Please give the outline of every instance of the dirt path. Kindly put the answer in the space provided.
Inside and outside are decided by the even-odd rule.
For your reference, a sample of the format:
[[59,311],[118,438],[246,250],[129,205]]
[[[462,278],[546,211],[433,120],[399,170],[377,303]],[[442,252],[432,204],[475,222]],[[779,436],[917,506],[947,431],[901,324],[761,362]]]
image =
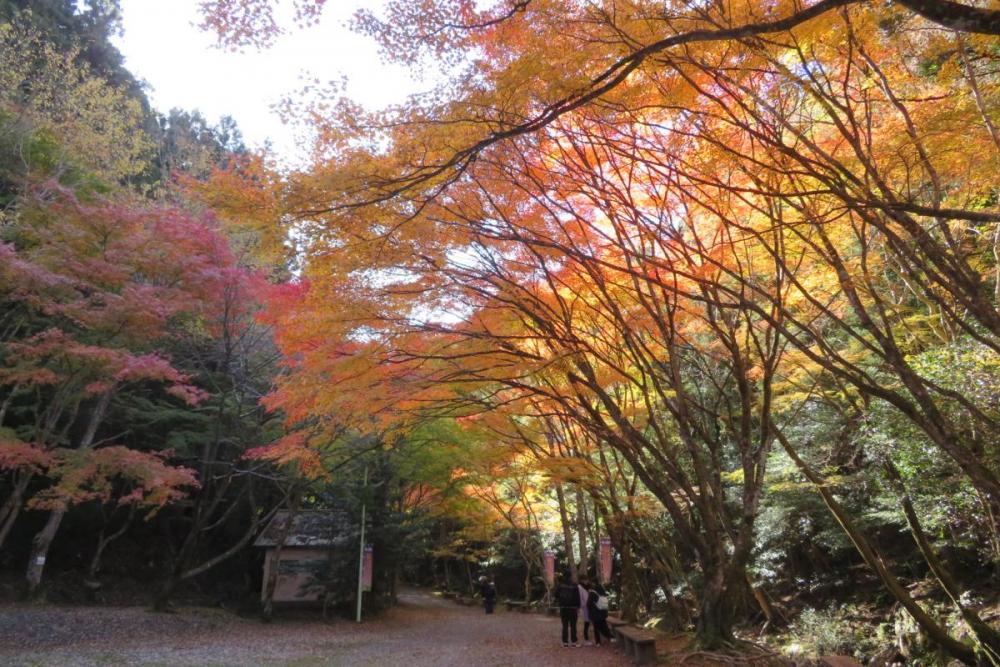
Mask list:
[[541,615],[499,611],[489,617],[479,608],[462,607],[417,591],[408,591],[400,596],[400,605],[380,617],[359,626],[347,621],[326,622],[301,618],[280,618],[268,625],[219,611],[197,609],[169,615],[153,614],[142,608],[86,608],[16,607],[0,608],[0,664],[35,667],[116,665],[197,666],[261,665],[297,667],[340,666],[403,667],[442,666],[508,666],[525,667],[585,664],[589,667],[621,666],[628,663],[614,646],[569,648],[559,646],[559,620]]

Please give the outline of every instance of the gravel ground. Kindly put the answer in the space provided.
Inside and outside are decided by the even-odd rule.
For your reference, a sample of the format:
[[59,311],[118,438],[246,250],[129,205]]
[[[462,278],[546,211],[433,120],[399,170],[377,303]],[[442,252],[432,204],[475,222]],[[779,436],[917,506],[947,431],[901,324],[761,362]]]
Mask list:
[[541,615],[501,611],[489,617],[478,608],[463,607],[421,592],[407,591],[400,596],[400,604],[385,614],[359,626],[347,621],[328,622],[277,617],[271,624],[240,618],[222,611],[205,609],[184,610],[176,614],[153,614],[142,608],[52,607],[21,606],[0,608],[0,664],[27,667],[87,667],[99,665],[192,666],[235,666],[256,665],[300,667],[339,666],[404,667],[439,666],[551,666],[585,664],[589,667],[622,666],[627,664],[622,652],[611,646],[564,649],[559,644],[559,620]]

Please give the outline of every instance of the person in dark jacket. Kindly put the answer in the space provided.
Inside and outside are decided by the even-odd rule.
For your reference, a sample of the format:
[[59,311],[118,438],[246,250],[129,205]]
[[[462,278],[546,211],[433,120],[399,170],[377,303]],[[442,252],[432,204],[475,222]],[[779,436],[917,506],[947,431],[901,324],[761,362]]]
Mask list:
[[482,597],[486,614],[492,614],[494,610],[497,595],[494,583],[488,580],[485,576],[481,576],[479,580],[480,588],[480,593]]
[[577,619],[581,601],[578,587],[568,574],[563,574],[555,592],[555,598],[560,610],[562,646],[569,647],[571,641],[573,647],[579,647],[577,636]]
[[594,642],[600,647],[602,635],[607,638],[612,642],[615,641],[607,622],[608,614],[608,603],[607,592],[600,583],[596,583],[590,588],[587,601],[588,615],[594,630]]

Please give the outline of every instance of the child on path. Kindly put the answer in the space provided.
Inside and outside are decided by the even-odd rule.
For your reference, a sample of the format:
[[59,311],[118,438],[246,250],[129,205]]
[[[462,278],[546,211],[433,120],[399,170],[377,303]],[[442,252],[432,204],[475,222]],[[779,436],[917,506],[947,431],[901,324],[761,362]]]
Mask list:
[[572,582],[568,574],[563,574],[556,590],[556,600],[560,609],[562,647],[569,647],[571,641],[573,647],[579,647],[577,636],[577,617],[581,604],[578,586]]

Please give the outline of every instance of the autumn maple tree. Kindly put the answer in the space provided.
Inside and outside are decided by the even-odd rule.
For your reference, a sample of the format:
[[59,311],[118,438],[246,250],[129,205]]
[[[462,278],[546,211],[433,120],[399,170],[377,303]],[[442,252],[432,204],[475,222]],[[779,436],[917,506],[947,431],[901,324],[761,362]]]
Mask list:
[[[872,407],[885,404],[946,457],[995,517],[998,503],[994,412],[971,392],[927,375],[917,358],[932,347],[973,346],[991,358],[997,346],[992,178],[998,150],[990,49],[996,12],[960,4],[824,2],[757,7],[730,2],[707,6],[616,3],[614,8],[525,1],[479,10],[466,3],[390,3],[386,17],[359,14],[357,27],[380,40],[388,57],[410,64],[447,61],[463,72],[433,97],[365,118],[350,104],[331,118],[313,169],[290,178],[291,196],[307,233],[301,281],[276,303],[274,326],[295,367],[271,400],[300,423],[323,415],[352,428],[402,428],[430,412],[458,417],[503,412],[518,428],[496,428],[496,447],[543,441],[518,430],[557,419],[571,455],[591,462],[606,447],[659,503],[699,570],[698,637],[709,647],[732,641],[735,619],[756,606],[770,619],[772,612],[749,572],[758,515],[773,451],[777,445],[819,489],[825,483],[788,436],[833,405],[849,442]],[[996,634],[955,600],[976,638],[976,648],[966,647],[912,599],[833,496],[823,496],[862,557],[929,635],[955,657],[971,662],[976,649],[996,656]],[[283,456],[309,456],[310,435],[290,435]],[[941,571],[932,549],[921,549],[932,570]]]
[[[80,48],[56,49],[28,22],[32,55],[0,63],[0,146],[17,145],[26,159],[0,162],[4,206],[0,242],[0,475],[0,544],[28,512],[47,512],[29,550],[29,586],[36,589],[51,542],[72,508],[86,505],[109,517],[96,531],[92,578],[109,543],[132,531],[135,515],[161,522],[171,552],[158,583],[158,608],[182,585],[241,552],[277,509],[367,507],[376,518],[372,537],[386,566],[376,587],[388,599],[405,567],[427,563],[434,578],[472,590],[474,573],[514,559],[517,596],[549,598],[541,554],[552,549],[571,576],[596,572],[601,537],[613,542],[616,600],[629,620],[661,614],[703,648],[755,650],[748,638],[797,631],[793,617],[821,591],[858,587],[910,619],[943,659],[1000,665],[1000,638],[984,599],[1000,556],[1000,264],[997,195],[1000,12],[987,3],[835,0],[772,3],[518,0],[391,0],[380,10],[358,11],[352,27],[378,42],[386,59],[432,75],[433,90],[387,109],[370,110],[312,87],[281,107],[315,131],[306,163],[290,169],[241,145],[235,129],[179,112],[160,120],[163,158],[151,165],[135,99],[83,63]],[[284,32],[320,20],[325,2],[224,1],[200,2],[204,25],[225,48],[266,48]],[[160,420],[171,425],[169,437],[145,448],[128,432],[154,433]],[[323,589],[330,600],[349,566],[337,561]],[[0,23],[0,50],[12,54],[16,25]],[[269,616],[276,574],[263,586]]]

